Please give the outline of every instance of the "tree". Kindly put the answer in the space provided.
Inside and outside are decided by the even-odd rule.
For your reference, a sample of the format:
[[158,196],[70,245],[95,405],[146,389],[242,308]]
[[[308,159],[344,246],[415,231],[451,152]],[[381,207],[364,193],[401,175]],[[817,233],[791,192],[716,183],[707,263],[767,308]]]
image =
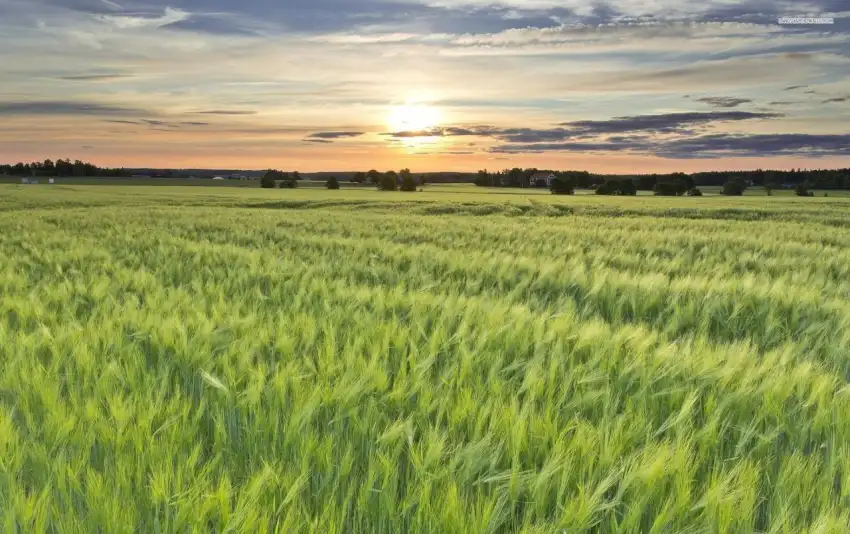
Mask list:
[[302,180],[302,178],[299,172],[297,171],[293,171],[292,175],[292,179],[296,181],[298,181]]
[[674,184],[669,183],[665,182],[660,182],[662,183],[657,183],[653,189],[655,196],[677,196],[677,189]]
[[327,189],[332,190],[336,190],[340,189],[340,185],[336,177],[335,176],[331,176],[327,181],[326,185]]
[[276,178],[279,172],[275,170],[268,170],[261,178],[261,188],[271,189],[275,188],[276,184]]
[[380,183],[381,175],[378,171],[373,169],[367,172],[366,175],[369,180],[370,183],[376,184],[376,185]]
[[563,195],[574,195],[574,185],[571,179],[567,176],[556,176],[554,180],[551,181],[550,186],[550,190],[552,194]]
[[279,186],[281,189],[286,188],[294,189],[298,187],[298,183],[295,178],[294,175],[290,175],[286,173],[281,181]]
[[637,189],[644,191],[653,191],[657,184],[657,177],[654,175],[643,175],[638,177]]
[[732,179],[725,182],[722,188],[721,194],[727,196],[742,196],[744,193],[747,187],[742,181],[736,179]]
[[796,186],[795,190],[796,196],[806,197],[810,196],[810,192],[806,184],[800,184]]
[[382,176],[379,189],[385,191],[397,191],[397,177],[395,171],[391,171]]
[[425,186],[426,184],[426,177],[425,175],[421,175],[419,185],[421,186]]
[[634,182],[630,179],[625,179],[620,182],[619,187],[619,194],[629,196],[634,196],[638,193]]
[[703,195],[702,191],[698,188],[692,188],[688,190],[687,195],[690,196],[703,196]]
[[361,184],[365,182],[366,180],[366,173],[360,172],[356,172],[352,179],[352,182],[355,183]]
[[401,171],[402,183],[400,189],[401,191],[410,192],[416,192],[416,185],[414,181],[413,177],[409,170],[406,169]]

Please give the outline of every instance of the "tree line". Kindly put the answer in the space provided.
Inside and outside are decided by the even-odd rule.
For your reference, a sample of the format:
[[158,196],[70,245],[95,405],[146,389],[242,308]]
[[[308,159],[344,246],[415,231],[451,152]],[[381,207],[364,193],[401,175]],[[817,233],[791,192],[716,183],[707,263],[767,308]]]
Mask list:
[[424,175],[419,177],[417,181],[410,170],[406,168],[398,172],[391,170],[382,173],[374,169],[364,172],[357,172],[352,178],[352,183],[363,184],[368,183],[376,186],[379,190],[388,191],[400,191],[413,192],[417,191],[417,187],[426,185],[427,180]]
[[299,182],[302,178],[298,171],[287,172],[274,169],[269,169],[261,178],[261,188],[274,188],[278,186],[281,188],[296,188]]
[[54,161],[46,158],[43,162],[37,162],[27,163],[19,162],[13,165],[0,165],[0,174],[19,176],[69,177],[127,177],[131,175],[130,171],[122,168],[102,168],[90,163],[77,160],[73,162],[69,159],[58,159]]
[[379,190],[392,191],[398,190],[411,192],[416,190],[417,186],[422,186],[426,185],[427,181],[424,175],[420,176],[418,180],[415,179],[412,173],[409,169],[405,168],[398,172],[392,170],[382,173],[374,169],[364,172],[356,172],[351,182],[360,184],[369,183],[377,186]]
[[[612,175],[595,174],[585,171],[560,171],[531,168],[526,169],[515,168],[494,172],[484,170],[478,171],[474,183],[479,186],[488,187],[546,187],[546,183],[532,183],[534,175],[540,173],[551,174],[572,184],[575,188],[613,190],[618,192],[626,181],[631,182],[638,191],[660,191],[664,194],[684,194],[693,189],[703,186],[723,186],[728,183],[762,187],[774,189],[780,188],[795,189],[799,186],[814,189],[850,189],[850,169],[814,170],[799,169],[786,171],[766,170],[716,172],[652,174]],[[630,191],[630,186],[626,186],[626,191]],[[686,186],[682,191],[681,184]]]

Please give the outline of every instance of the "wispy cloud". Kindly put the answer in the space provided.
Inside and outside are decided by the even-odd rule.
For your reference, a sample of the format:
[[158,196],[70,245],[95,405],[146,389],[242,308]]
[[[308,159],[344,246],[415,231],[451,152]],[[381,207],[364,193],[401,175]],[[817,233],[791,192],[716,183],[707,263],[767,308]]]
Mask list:
[[704,97],[695,100],[698,102],[705,103],[717,108],[734,108],[747,103],[753,103],[752,99],[745,98],[725,97]]
[[103,74],[68,75],[64,76],[60,76],[59,79],[69,81],[81,81],[102,82],[115,81],[134,77],[132,75],[117,73],[105,73]]
[[119,29],[157,28],[187,20],[191,14],[183,10],[170,7],[165,7],[163,12],[160,16],[156,16],[137,14],[118,14],[96,15],[97,19],[109,24]]
[[258,112],[254,110],[228,110],[216,109],[214,110],[208,110],[193,112],[193,114],[206,115],[238,116],[249,115],[256,115]]
[[817,158],[831,156],[843,156],[850,155],[850,134],[841,135],[785,134],[712,134],[692,137],[666,140],[640,139],[621,141],[548,143],[503,145],[491,149],[492,152],[513,154],[557,152],[576,153],[609,153],[624,152],[671,159],[712,159],[728,157],[764,157],[787,156]]
[[145,114],[144,110],[135,108],[88,102],[66,101],[20,101],[4,102],[0,101],[0,115],[88,115],[92,116],[101,115],[136,115]]
[[313,139],[333,140],[347,138],[351,138],[358,137],[364,135],[364,132],[350,131],[331,131],[327,132],[317,132],[312,134],[307,137]]

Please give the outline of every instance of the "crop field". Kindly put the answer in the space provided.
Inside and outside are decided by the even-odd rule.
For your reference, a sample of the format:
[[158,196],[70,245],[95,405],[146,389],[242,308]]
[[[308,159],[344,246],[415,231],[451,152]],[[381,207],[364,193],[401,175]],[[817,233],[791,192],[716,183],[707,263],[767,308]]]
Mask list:
[[415,194],[354,191],[0,185],[0,532],[70,533],[301,532],[331,533],[848,532],[850,516],[850,197],[636,198],[503,193],[442,185]]

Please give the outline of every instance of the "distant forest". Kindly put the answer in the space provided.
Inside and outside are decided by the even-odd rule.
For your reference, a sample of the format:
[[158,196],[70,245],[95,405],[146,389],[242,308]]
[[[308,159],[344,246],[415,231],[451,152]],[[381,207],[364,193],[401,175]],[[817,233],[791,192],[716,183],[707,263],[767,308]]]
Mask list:
[[535,174],[553,174],[570,182],[577,188],[594,188],[609,182],[632,181],[637,190],[653,191],[658,184],[687,183],[689,188],[701,186],[721,186],[730,181],[746,182],[754,186],[761,186],[792,189],[800,185],[818,189],[850,189],[850,169],[822,170],[806,170],[800,169],[787,171],[765,170],[716,172],[656,174],[636,174],[618,175],[596,174],[585,171],[562,171],[515,168],[497,172],[479,171],[475,179],[475,185],[490,187],[535,187],[544,185],[531,182]]
[[72,162],[68,159],[57,159],[54,163],[50,158],[42,162],[24,163],[20,162],[14,165],[0,165],[0,174],[21,176],[66,177],[116,177],[131,176],[130,172],[124,169],[117,169],[101,168],[95,165],[78,160]]
[[[537,173],[551,174],[568,180],[578,188],[593,188],[609,182],[632,181],[637,190],[652,191],[659,184],[686,182],[689,187],[708,186],[721,186],[729,181],[747,182],[752,185],[791,189],[801,185],[817,189],[850,189],[850,169],[799,169],[787,171],[765,170],[687,173],[653,174],[628,174],[620,175],[598,174],[582,171],[565,171],[515,168],[494,172],[484,170],[474,173],[447,172],[443,173],[421,173],[419,183],[474,183],[479,186],[494,187],[528,187],[543,186],[532,182],[532,177]],[[61,159],[53,160],[47,159],[42,162],[20,163],[12,165],[0,165],[0,175],[52,177],[130,177],[138,174],[156,178],[210,178],[214,176],[259,178],[264,173],[255,171],[237,171],[104,168],[79,160]],[[377,183],[383,174],[373,170],[368,173],[358,172],[326,173],[303,173],[304,179],[323,180],[332,174],[342,180]]]

